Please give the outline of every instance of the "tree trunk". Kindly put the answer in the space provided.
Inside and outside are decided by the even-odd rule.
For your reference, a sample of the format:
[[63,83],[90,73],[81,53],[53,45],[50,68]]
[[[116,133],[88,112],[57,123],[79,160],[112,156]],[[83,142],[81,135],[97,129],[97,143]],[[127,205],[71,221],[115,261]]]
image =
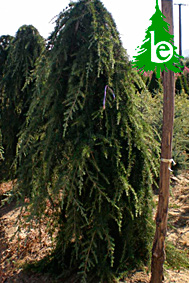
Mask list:
[[[162,133],[161,154],[160,176],[159,193],[159,199],[157,212],[156,217],[156,229],[153,246],[152,252],[151,275],[151,283],[161,283],[163,280],[163,266],[165,259],[165,240],[167,229],[168,206],[169,200],[170,171],[169,169],[171,164],[172,154],[172,135],[173,131],[174,109],[174,95],[175,91],[174,86],[175,86],[174,79],[174,71],[163,72],[164,103],[163,108],[163,129]],[[166,18],[165,20],[170,24],[169,33],[173,34],[173,0],[162,0],[162,12]]]

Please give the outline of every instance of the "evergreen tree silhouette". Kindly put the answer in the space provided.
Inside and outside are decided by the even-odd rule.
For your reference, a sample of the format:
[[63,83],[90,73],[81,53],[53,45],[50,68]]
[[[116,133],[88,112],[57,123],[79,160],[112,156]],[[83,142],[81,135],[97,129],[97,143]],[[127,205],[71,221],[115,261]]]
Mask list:
[[159,93],[157,92],[162,90],[162,86],[160,81],[161,80],[157,78],[157,75],[155,70],[152,75],[151,81],[150,82],[148,86],[148,90],[151,92],[153,98],[157,93]]
[[[48,49],[38,62],[34,74],[35,85],[33,97],[27,115],[27,125],[20,130],[17,156],[18,160],[17,181],[19,192],[23,199],[23,204],[26,195],[30,200],[31,215],[43,219],[46,208],[46,201],[50,200],[53,212],[49,219],[49,232],[57,227],[56,248],[50,256],[50,260],[46,259],[46,268],[70,278],[65,278],[65,282],[73,282],[73,275],[78,272],[75,282],[113,282],[116,274],[131,268],[137,267],[139,262],[146,262],[149,258],[149,248],[151,244],[151,211],[151,183],[159,165],[159,146],[156,142],[152,129],[141,110],[140,100],[136,92],[145,87],[141,77],[131,68],[129,60],[119,38],[119,34],[112,17],[99,0],[82,0],[69,4],[68,8],[60,14],[56,20],[56,26],[48,41]],[[106,102],[105,110],[103,106],[103,98],[108,83]],[[116,98],[112,98],[110,87],[115,92]]]
[[41,54],[45,47],[45,41],[40,35],[36,28],[31,25],[22,25],[17,32],[15,38],[9,37],[1,37],[0,42],[1,50],[0,54],[4,55],[4,59],[0,57],[0,62],[4,60],[3,72],[0,76],[0,125],[2,136],[2,143],[4,150],[4,156],[5,160],[3,164],[0,164],[0,171],[4,178],[10,178],[10,177],[14,170],[12,163],[15,157],[17,144],[18,140],[17,135],[26,121],[26,114],[29,108],[32,96],[34,86],[34,82],[32,80],[31,75],[35,67],[37,60]]
[[13,39],[13,37],[9,35],[4,35],[0,37],[0,79],[2,78],[4,65],[5,65],[5,62],[7,58],[10,45],[10,44]]
[[175,86],[175,90],[176,94],[181,94],[183,88],[183,84],[182,81],[181,76],[178,76],[177,80],[176,78]]
[[189,87],[187,82],[187,78],[186,75],[182,74],[181,76],[184,90],[186,94],[189,94]]
[[[160,72],[164,70],[167,71],[167,69],[171,70],[175,72],[180,72],[181,65],[180,64],[179,59],[184,57],[177,54],[175,50],[178,48],[173,45],[173,40],[174,36],[170,34],[169,33],[169,24],[163,19],[166,18],[162,13],[160,9],[158,4],[158,0],[156,0],[156,4],[155,8],[156,10],[152,17],[150,19],[152,23],[150,27],[146,30],[146,35],[142,45],[137,47],[138,55],[132,57],[134,57],[135,58],[132,64],[143,73],[144,71],[148,71],[155,70],[156,68],[157,76],[159,79],[160,77]],[[155,44],[156,44],[161,41],[165,41],[170,43],[173,47],[173,55],[171,59],[167,62],[165,63],[160,63],[152,62],[151,59],[151,31],[154,31]]]
[[187,58],[186,63],[185,62],[186,67],[189,67],[189,58]]

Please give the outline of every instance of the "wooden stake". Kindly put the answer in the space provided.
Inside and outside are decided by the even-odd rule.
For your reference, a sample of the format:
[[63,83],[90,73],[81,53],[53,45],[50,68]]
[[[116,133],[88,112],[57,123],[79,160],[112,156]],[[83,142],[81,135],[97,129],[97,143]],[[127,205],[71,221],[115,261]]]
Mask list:
[[[151,283],[160,283],[164,280],[163,273],[163,266],[165,259],[165,240],[167,229],[168,206],[169,200],[170,173],[169,169],[171,164],[167,161],[172,159],[172,135],[173,131],[174,111],[174,98],[175,88],[174,71],[163,72],[164,103],[163,106],[163,126],[161,148],[161,159],[160,172],[159,195],[159,199],[156,217],[156,229],[152,251],[151,276]],[[170,24],[169,30],[170,34],[173,34],[173,0],[162,0],[162,12],[166,18],[165,20]]]

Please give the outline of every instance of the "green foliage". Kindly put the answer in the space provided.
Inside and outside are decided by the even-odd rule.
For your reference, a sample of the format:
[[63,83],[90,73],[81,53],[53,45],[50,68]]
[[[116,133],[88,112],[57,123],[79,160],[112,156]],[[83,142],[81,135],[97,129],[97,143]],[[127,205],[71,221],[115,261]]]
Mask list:
[[182,250],[175,247],[171,242],[167,242],[166,245],[166,260],[165,264],[167,268],[172,268],[177,269],[184,268],[188,269],[189,267],[188,256],[187,251]]
[[189,102],[187,94],[183,93],[179,96],[176,96],[175,101],[175,112],[174,125],[173,146],[173,155],[177,163],[177,167],[181,169],[187,169],[189,164],[188,154],[189,150],[189,127],[188,129],[189,121],[189,115],[188,117],[189,109]]
[[8,55],[10,44],[13,39],[13,37],[8,35],[6,37],[5,35],[0,37],[0,80],[2,79],[3,71],[6,60]]
[[150,83],[150,79],[148,75],[147,77],[145,77],[143,78],[147,87],[148,87],[149,83]]
[[159,92],[159,91],[162,92],[162,85],[160,81],[161,80],[157,78],[156,71],[154,71],[152,75],[152,77],[148,85],[148,89],[151,93],[154,98],[155,94]]
[[[175,95],[175,107],[174,124],[173,135],[172,154],[174,159],[177,164],[173,169],[175,170],[180,169],[184,169],[188,168],[188,166],[189,136],[188,128],[189,120],[188,114],[189,110],[189,102],[187,94],[183,92],[179,95]],[[157,141],[161,140],[163,120],[163,94],[159,93],[152,99],[151,95],[147,92],[140,96],[141,102],[140,100],[141,110],[146,117],[146,121],[153,127],[155,133],[155,137]],[[145,105],[147,110],[144,111],[143,107],[145,107]]]
[[[17,136],[25,121],[25,116],[28,110],[31,101],[34,84],[31,78],[32,71],[35,67],[36,61],[44,48],[44,41],[36,29],[32,26],[22,26],[18,31],[15,38],[11,41],[4,66],[3,75],[0,85],[1,108],[0,109],[0,125],[2,133],[2,141],[5,153],[5,162],[1,165],[4,171],[6,167],[9,175],[10,168],[16,154]],[[8,46],[10,41],[9,37],[3,38],[4,46]],[[7,52],[7,47],[3,49]]]
[[186,75],[186,78],[188,86],[189,88],[189,71]]
[[176,80],[175,86],[175,90],[176,94],[181,94],[181,93],[183,89],[183,85],[181,76],[178,76]]
[[[8,35],[6,36],[1,36],[0,39],[0,81],[2,80],[4,69],[5,63],[8,55],[10,44],[13,39],[14,38]],[[2,160],[5,158],[3,157],[4,151],[2,143],[1,123],[1,112],[0,114],[0,160]],[[0,106],[2,103],[2,97],[0,94]]]
[[[56,26],[48,41],[48,51],[39,59],[32,77],[35,82],[35,87],[32,99],[27,113],[26,124],[21,130],[17,147],[17,192],[29,212],[28,221],[32,218],[43,218],[46,212],[48,202],[52,212],[49,218],[49,232],[57,227],[59,231],[56,241],[57,245],[50,258],[48,266],[68,277],[73,273],[77,273],[81,282],[89,282],[95,276],[100,282],[111,281],[114,276],[127,268],[135,267],[149,259],[151,242],[153,235],[152,223],[151,188],[154,174],[157,174],[159,146],[154,138],[153,131],[146,121],[143,112],[147,111],[145,104],[141,112],[140,100],[137,89],[145,86],[140,77],[131,67],[112,18],[99,0],[89,1],[85,0],[70,4],[68,8],[59,15],[56,21]],[[113,90],[116,96],[114,101],[107,88],[106,107],[103,111],[104,88],[107,84]],[[24,197],[30,198],[30,203],[24,203]]]
[[181,75],[183,87],[185,93],[189,95],[189,83],[187,81],[187,75]]
[[4,150],[2,144],[2,138],[1,129],[0,132],[0,160],[3,160],[4,158],[3,154],[4,156]]
[[189,58],[187,58],[185,62],[185,66],[189,68]]
[[146,80],[145,82],[144,76],[140,73],[137,74],[136,72],[134,77],[133,75],[133,79],[132,82],[134,85],[136,89],[136,94],[137,92],[141,93],[146,90],[146,86],[148,82]]

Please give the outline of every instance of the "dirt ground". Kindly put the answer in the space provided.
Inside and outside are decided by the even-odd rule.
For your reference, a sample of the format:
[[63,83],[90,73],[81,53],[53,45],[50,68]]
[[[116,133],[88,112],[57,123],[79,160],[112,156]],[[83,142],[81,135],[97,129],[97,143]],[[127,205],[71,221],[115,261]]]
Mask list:
[[[50,283],[55,281],[47,275],[36,274],[23,272],[23,264],[28,263],[42,259],[53,247],[53,242],[46,232],[46,227],[44,223],[40,231],[35,223],[29,234],[27,225],[23,225],[18,239],[17,236],[11,239],[17,229],[16,220],[20,213],[20,208],[15,208],[16,203],[13,202],[0,208],[0,282],[13,283],[11,282],[36,283]],[[189,172],[184,172],[176,177],[173,175],[171,182],[171,192],[169,210],[169,215],[167,239],[173,242],[174,245],[189,252],[189,197]],[[179,269],[181,270],[165,270],[165,283],[171,283],[175,282],[180,283],[189,283],[189,270]],[[151,276],[142,271],[133,271],[133,273],[122,281],[120,281],[126,283],[143,282],[149,282]],[[12,187],[12,182],[10,182],[0,184],[0,203],[6,194]]]

